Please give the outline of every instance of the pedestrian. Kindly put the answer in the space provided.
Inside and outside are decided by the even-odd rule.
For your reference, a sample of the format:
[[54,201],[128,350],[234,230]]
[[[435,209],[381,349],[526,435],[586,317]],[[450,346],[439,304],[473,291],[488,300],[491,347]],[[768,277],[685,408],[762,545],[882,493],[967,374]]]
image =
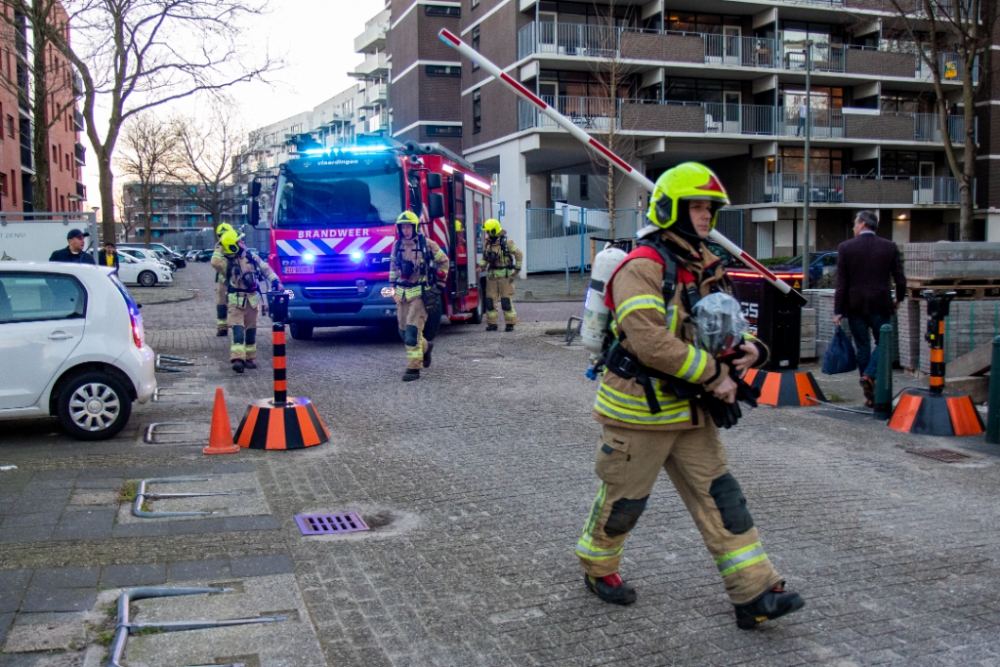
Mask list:
[[427,368],[431,365],[433,345],[423,337],[423,330],[428,318],[427,304],[431,304],[432,316],[440,317],[441,295],[444,289],[450,261],[438,244],[419,233],[419,218],[411,211],[403,211],[396,220],[397,238],[392,251],[389,278],[394,290],[399,334],[406,347],[407,365],[402,381],[407,382],[420,379],[420,368]]
[[99,252],[99,256],[98,265],[103,266],[112,267],[118,270],[120,263],[117,255],[115,243],[112,241],[107,241],[104,245],[104,249]]
[[[855,345],[858,368],[861,377],[859,382],[863,390],[867,407],[874,407],[874,385],[877,373],[877,349],[882,325],[890,323],[893,314],[906,295],[906,280],[899,249],[895,242],[877,237],[878,219],[872,211],[863,210],[856,215],[853,228],[854,237],[838,246],[834,308],[834,324],[839,327],[846,316]],[[890,293],[890,276],[895,284],[895,301]],[[870,341],[873,336],[876,347],[873,352]]]
[[[216,318],[217,336],[222,337],[228,335],[227,312],[228,314],[228,297],[225,276],[217,272],[215,276],[216,288]],[[224,254],[220,245],[219,240],[226,231],[235,231],[233,227],[227,223],[221,223],[215,230],[217,240],[212,258],[213,260],[217,258],[220,260],[224,259]]]
[[498,331],[498,313],[496,307],[498,300],[503,311],[506,332],[512,332],[519,320],[512,304],[512,298],[515,292],[514,280],[521,272],[523,255],[512,240],[508,239],[498,220],[489,218],[484,224],[483,229],[486,235],[483,244],[483,258],[478,264],[479,269],[487,273],[485,303],[487,322],[486,331]]
[[598,446],[595,471],[602,482],[576,549],[587,588],[605,602],[626,605],[636,601],[636,590],[624,582],[619,573],[625,540],[643,513],[661,469],[665,469],[691,515],[721,575],[739,627],[748,630],[764,620],[777,618],[804,606],[801,596],[784,588],[784,580],[768,560],[739,484],[730,471],[718,428],[703,407],[708,399],[677,398],[676,379],[699,386],[719,404],[734,404],[740,387],[731,375],[765,363],[768,349],[753,337],[744,337],[738,348],[742,356],[726,364],[698,346],[689,317],[695,302],[713,292],[733,293],[722,262],[703,243],[715,226],[718,209],[729,203],[725,189],[711,170],[699,163],[684,163],[665,172],[657,181],[647,215],[650,224],[639,231],[640,244],[618,267],[606,287],[622,362],[613,369],[609,360],[594,403],[594,418],[604,426]]
[[245,368],[255,369],[256,339],[257,320],[261,294],[260,284],[269,280],[273,291],[281,291],[283,288],[278,277],[267,263],[245,248],[239,235],[233,230],[223,232],[218,244],[222,253],[221,259],[213,256],[211,263],[218,273],[224,276],[227,293],[227,322],[230,335],[230,359],[233,371],[242,374]]
[[90,234],[79,229],[71,229],[67,234],[67,247],[52,252],[49,259],[50,262],[57,262],[87,264],[96,264],[96,263],[91,253],[83,251],[85,243],[85,238],[90,236]]
[[798,108],[798,119],[797,136],[800,136],[805,128],[808,116],[808,105],[805,97],[803,97]]

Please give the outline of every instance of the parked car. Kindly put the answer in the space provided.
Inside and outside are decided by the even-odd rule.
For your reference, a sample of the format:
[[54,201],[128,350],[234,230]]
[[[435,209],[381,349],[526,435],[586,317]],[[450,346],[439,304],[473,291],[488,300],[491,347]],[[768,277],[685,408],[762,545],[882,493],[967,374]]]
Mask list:
[[214,249],[207,249],[200,251],[196,257],[196,262],[210,262],[211,258],[214,253]]
[[[148,249],[163,254],[163,259],[173,264],[175,268],[183,268],[187,265],[183,254],[176,252],[165,245],[161,243],[151,243]],[[146,249],[145,244],[141,243],[124,243],[117,245],[118,249]]]
[[[810,254],[809,283],[810,287],[815,287],[823,275],[835,271],[837,260],[837,251],[817,251]],[[802,265],[802,255],[797,255],[787,262],[779,266],[771,267],[773,271],[777,271],[795,270],[801,273]]]
[[155,262],[167,268],[173,273],[173,266],[167,262],[163,260],[157,252],[151,249],[130,247],[118,248],[120,253],[129,255],[140,261]]
[[130,293],[109,267],[63,263],[33,263],[0,261],[0,337],[4,342],[0,363],[3,390],[0,394],[0,420],[57,416],[66,430],[80,440],[108,439],[121,431],[130,418],[133,402],[147,402],[156,388],[154,353],[145,342],[142,316]]
[[119,274],[121,281],[127,284],[138,284],[144,287],[152,287],[159,283],[172,283],[172,272],[167,268],[156,262],[141,261],[128,254],[118,252],[119,264]]
[[197,256],[200,251],[194,249],[186,252],[185,257],[186,261],[190,262],[195,261]]

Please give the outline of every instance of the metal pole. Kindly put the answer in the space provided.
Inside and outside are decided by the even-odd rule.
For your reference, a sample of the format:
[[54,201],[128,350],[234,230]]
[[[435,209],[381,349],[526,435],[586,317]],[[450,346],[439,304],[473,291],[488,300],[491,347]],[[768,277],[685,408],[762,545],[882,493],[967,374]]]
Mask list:
[[880,330],[878,349],[878,362],[874,393],[874,407],[873,418],[877,420],[889,420],[892,413],[892,397],[893,389],[892,366],[892,346],[893,330],[891,324],[884,324]]
[[989,386],[988,412],[985,439],[988,444],[1000,444],[1000,336],[996,336],[993,341],[992,352],[992,362]]
[[810,81],[812,40],[806,40],[806,114],[804,152],[805,156],[804,173],[803,217],[804,221],[803,236],[803,257],[802,262],[803,268],[802,289],[807,289],[809,285],[810,254],[809,250],[810,230],[809,214],[811,190],[810,149],[811,127],[811,90]]

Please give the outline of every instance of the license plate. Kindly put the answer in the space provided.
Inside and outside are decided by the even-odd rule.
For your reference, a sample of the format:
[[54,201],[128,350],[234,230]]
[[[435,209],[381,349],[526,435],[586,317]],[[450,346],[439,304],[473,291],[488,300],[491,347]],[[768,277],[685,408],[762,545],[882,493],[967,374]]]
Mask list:
[[311,274],[315,273],[315,267],[310,265],[303,265],[301,266],[287,266],[283,268],[284,273],[289,274]]

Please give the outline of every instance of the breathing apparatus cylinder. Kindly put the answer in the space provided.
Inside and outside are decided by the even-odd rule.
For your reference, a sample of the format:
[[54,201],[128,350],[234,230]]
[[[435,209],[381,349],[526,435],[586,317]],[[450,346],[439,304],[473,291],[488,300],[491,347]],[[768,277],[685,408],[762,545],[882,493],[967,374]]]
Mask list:
[[586,297],[584,314],[581,330],[581,337],[584,347],[594,355],[601,353],[608,324],[610,310],[605,304],[606,286],[608,281],[612,276],[616,268],[626,256],[625,252],[619,248],[608,245],[594,257],[590,283]]

